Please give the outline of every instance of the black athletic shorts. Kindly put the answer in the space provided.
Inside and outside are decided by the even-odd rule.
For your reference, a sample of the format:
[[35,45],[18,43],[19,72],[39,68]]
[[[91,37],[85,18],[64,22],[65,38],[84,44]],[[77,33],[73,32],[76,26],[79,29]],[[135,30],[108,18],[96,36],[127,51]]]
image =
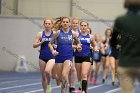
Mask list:
[[93,65],[93,58],[91,56],[90,59],[91,65]]
[[109,55],[103,54],[102,55],[103,57],[107,57]]
[[46,63],[51,59],[41,59],[40,57],[40,60],[44,61]]
[[91,64],[90,57],[83,57],[75,56],[75,63],[79,63],[88,62],[90,62]]
[[115,48],[112,48],[111,51],[110,57],[113,57],[117,60],[119,57],[119,49]]

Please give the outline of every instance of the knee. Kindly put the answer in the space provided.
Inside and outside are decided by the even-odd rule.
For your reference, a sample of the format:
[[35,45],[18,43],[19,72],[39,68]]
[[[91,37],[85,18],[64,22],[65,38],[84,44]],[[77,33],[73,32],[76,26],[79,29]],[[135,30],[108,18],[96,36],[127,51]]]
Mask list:
[[68,76],[68,75],[67,71],[63,71],[62,73],[62,77],[66,79]]
[[112,71],[115,71],[115,67],[112,67]]
[[108,69],[109,67],[109,65],[105,65],[105,69]]
[[72,73],[75,73],[76,72],[76,68],[74,67],[72,67],[71,70]]
[[46,71],[45,69],[45,73],[48,75],[51,75],[51,71],[47,69]]
[[84,73],[82,73],[82,79],[87,79],[88,74]]
[[46,77],[45,72],[42,72],[42,81],[43,81],[47,80],[45,79]]
[[52,79],[57,79],[57,74],[53,73],[52,74]]
[[42,77],[42,81],[44,82],[46,80],[45,77]]

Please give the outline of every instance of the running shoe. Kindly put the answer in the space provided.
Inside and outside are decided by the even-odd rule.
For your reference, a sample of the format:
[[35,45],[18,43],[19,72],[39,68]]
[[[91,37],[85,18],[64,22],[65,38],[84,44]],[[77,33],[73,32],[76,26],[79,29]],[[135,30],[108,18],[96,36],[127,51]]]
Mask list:
[[96,85],[97,85],[97,80],[95,78],[93,84]]
[[48,85],[47,88],[46,93],[51,93],[51,85]]
[[67,87],[67,82],[66,81],[62,81],[61,89],[61,93],[66,93]]
[[78,93],[82,93],[81,88],[78,88]]
[[116,80],[118,83],[119,86],[120,84],[119,74],[117,73],[115,73]]
[[112,80],[112,86],[116,85],[115,84],[114,80],[113,82]]
[[60,80],[56,79],[56,83],[58,87],[59,86],[61,82]]
[[102,79],[102,83],[104,84],[105,83],[105,79]]
[[86,93],[88,92],[82,91],[82,93]]
[[75,88],[71,87],[69,87],[69,93],[75,93]]
[[90,77],[90,82],[94,81],[93,80],[93,77]]

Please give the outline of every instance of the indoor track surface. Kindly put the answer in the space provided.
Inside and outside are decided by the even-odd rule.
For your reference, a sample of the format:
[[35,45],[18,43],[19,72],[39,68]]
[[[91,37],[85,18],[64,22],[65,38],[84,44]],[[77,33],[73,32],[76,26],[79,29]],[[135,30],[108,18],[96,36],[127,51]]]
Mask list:
[[[0,93],[43,93],[43,91],[41,83],[41,76],[39,72],[25,73],[8,72],[0,72]],[[117,83],[116,82],[115,86],[112,86],[110,76],[108,78],[105,83],[106,84],[102,84],[101,81],[102,79],[100,74],[99,80],[98,78],[97,85],[95,86],[94,87],[92,82],[88,88],[88,93],[121,93],[120,90],[120,89]],[[51,80],[52,89],[52,93],[60,93],[60,86],[57,86],[55,82],[55,80]],[[136,92],[134,93],[140,93],[140,89],[139,89],[140,87],[138,83],[136,83]],[[76,82],[76,87],[77,89],[78,85]]]

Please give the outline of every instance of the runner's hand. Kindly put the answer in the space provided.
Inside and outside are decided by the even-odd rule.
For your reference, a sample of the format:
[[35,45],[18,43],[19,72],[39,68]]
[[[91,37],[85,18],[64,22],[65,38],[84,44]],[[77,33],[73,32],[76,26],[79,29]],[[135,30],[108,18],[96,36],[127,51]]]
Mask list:
[[55,57],[56,56],[60,53],[55,50],[53,50],[52,53]]
[[82,46],[81,48],[82,44],[78,44],[77,47],[78,52],[81,52],[82,50]]

